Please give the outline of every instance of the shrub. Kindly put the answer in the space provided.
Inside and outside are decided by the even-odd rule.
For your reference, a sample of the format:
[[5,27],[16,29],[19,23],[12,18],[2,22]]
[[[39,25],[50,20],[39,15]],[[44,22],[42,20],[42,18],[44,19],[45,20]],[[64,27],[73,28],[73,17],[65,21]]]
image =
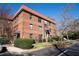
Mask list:
[[42,42],[46,42],[46,40],[44,39],[42,39]]
[[34,45],[35,41],[33,38],[28,38],[30,39],[24,39],[27,40],[31,40],[33,43]]
[[9,40],[3,37],[0,37],[0,43],[1,45],[6,44],[8,44],[9,41],[7,41]]
[[[58,48],[66,48],[72,46],[74,43],[73,42],[68,40],[69,41],[58,41],[53,44],[55,47],[57,46]],[[55,45],[56,45],[56,46],[55,46]]]
[[58,36],[54,37],[53,37],[50,39],[57,41],[61,40],[60,39],[60,37]]
[[[56,36],[57,37],[48,37],[48,42],[59,41],[60,37]],[[46,42],[46,39],[43,39],[39,41],[39,43],[42,42]]]
[[[75,31],[71,32],[68,32],[68,35],[69,39],[76,40],[74,39],[79,39],[79,31]],[[64,35],[65,38],[67,38],[67,35]]]
[[16,39],[14,42],[14,46],[20,48],[25,49],[29,49],[33,47],[32,43],[33,44],[34,43],[33,40],[29,39]]
[[53,42],[53,41],[52,37],[48,37],[48,42]]

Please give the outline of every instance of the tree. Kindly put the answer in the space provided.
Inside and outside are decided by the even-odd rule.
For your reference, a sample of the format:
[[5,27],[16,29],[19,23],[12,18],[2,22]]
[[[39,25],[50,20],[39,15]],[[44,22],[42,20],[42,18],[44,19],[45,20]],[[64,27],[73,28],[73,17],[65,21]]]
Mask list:
[[61,28],[62,26],[61,31],[62,35],[66,37],[68,40],[70,35],[69,34],[69,33],[74,32],[78,32],[79,30],[79,20],[73,17],[74,16],[70,16],[70,14],[69,14],[72,9],[73,9],[74,5],[72,4],[68,4],[64,9],[63,14],[61,15],[63,19],[63,21],[61,23]]
[[72,31],[79,31],[79,20],[77,19],[74,20],[69,23],[70,27],[68,28]]
[[69,36],[69,39],[79,39],[79,20],[77,19],[78,20],[74,20],[69,23],[68,31],[69,29],[69,31],[67,35]]
[[[74,6],[73,4],[68,4],[64,9],[62,15],[61,15],[63,19],[61,23],[61,28],[62,26],[61,31],[62,35],[63,35],[65,34],[67,38],[68,39],[69,39],[67,33],[68,35],[69,30],[70,32],[70,28],[71,24],[70,26],[71,21],[74,19],[71,15],[70,17],[69,11],[70,12]],[[62,37],[63,37],[63,36],[62,36]]]
[[11,20],[10,13],[12,9],[9,7],[5,7],[4,9],[4,6],[0,6],[0,37],[4,37],[8,39],[10,41],[12,38],[12,22],[11,24],[12,21]]

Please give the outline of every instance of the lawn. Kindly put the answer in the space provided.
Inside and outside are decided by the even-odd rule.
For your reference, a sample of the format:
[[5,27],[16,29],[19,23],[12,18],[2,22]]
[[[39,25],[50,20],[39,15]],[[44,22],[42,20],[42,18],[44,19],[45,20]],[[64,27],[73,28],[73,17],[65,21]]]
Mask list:
[[33,44],[34,46],[34,48],[46,48],[54,46],[50,43],[48,42],[42,42],[44,43],[39,43]]

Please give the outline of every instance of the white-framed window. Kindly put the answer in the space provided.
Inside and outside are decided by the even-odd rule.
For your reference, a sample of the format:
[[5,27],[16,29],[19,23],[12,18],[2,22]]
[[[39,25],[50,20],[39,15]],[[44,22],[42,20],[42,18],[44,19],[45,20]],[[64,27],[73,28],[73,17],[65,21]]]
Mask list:
[[32,31],[33,27],[33,24],[30,24],[30,28]]
[[38,26],[38,29],[41,30],[42,30],[42,26]]
[[42,19],[40,18],[38,18],[38,22],[41,23],[42,21]]
[[29,19],[31,20],[33,16],[31,13]]

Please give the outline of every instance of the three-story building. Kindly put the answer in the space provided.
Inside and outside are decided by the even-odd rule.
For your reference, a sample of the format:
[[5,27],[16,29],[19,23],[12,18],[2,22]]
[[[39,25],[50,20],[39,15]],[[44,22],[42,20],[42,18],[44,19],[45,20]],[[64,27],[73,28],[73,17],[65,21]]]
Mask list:
[[44,39],[48,33],[49,34],[52,36],[55,36],[56,34],[56,25],[55,20],[49,18],[31,9],[23,5],[17,12],[14,16],[13,19],[13,24],[12,22],[13,26],[13,34],[15,34],[17,38],[27,38],[40,39]]

